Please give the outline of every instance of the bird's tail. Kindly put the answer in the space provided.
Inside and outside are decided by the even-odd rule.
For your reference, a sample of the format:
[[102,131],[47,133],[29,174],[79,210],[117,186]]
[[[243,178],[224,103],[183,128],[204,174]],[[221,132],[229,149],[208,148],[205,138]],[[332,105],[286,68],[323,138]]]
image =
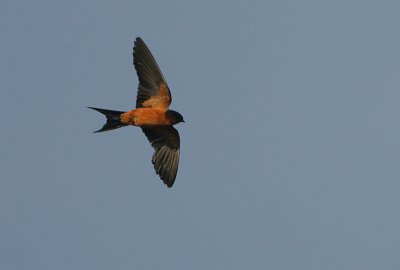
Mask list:
[[120,115],[124,113],[123,111],[116,111],[103,109],[91,107],[87,107],[89,108],[97,111],[105,115],[107,120],[107,121],[102,128],[96,131],[93,133],[102,132],[115,129],[125,126],[127,126],[127,124],[121,122],[120,119]]

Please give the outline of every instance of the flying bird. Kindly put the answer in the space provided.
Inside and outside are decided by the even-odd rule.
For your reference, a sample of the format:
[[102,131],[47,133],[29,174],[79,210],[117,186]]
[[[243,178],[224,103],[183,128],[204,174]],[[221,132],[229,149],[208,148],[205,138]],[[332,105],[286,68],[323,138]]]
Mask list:
[[138,36],[134,42],[133,55],[133,62],[139,81],[136,103],[136,109],[125,112],[88,107],[105,115],[107,121],[101,129],[94,133],[107,131],[130,125],[140,127],[151,144],[155,151],[152,157],[152,161],[155,171],[168,187],[172,187],[176,178],[179,163],[180,149],[180,139],[178,131],[172,126],[178,123],[184,122],[183,116],[179,113],[169,109],[172,99],[170,90],[165,79],[152,54],[142,39]]

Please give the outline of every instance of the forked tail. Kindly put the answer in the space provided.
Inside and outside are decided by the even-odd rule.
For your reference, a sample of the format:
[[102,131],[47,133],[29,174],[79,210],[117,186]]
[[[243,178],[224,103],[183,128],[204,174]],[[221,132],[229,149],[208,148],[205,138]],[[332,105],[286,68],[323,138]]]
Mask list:
[[96,131],[93,133],[102,132],[115,129],[125,126],[127,126],[127,124],[122,123],[120,120],[120,115],[124,113],[123,111],[116,111],[103,109],[91,107],[87,107],[89,108],[97,111],[105,115],[107,120],[107,121],[102,128]]

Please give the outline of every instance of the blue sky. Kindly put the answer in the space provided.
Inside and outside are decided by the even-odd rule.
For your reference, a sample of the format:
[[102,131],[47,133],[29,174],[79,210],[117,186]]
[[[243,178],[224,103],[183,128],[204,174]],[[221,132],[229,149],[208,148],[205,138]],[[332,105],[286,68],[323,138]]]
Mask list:
[[[196,1],[15,1],[1,0],[0,5],[0,110],[2,117],[0,164],[0,270],[35,269],[302,269],[400,269],[399,199],[400,159],[400,75],[399,3],[395,1]],[[171,108],[184,115],[186,123],[176,126],[181,135],[181,160],[177,179],[172,189],[167,189],[154,173],[150,160],[153,151],[140,129],[130,127],[99,134],[91,133],[104,125],[102,116],[85,108],[90,106],[127,111],[134,107],[138,81],[132,65],[132,47],[135,36],[141,36],[154,54],[172,91],[173,101]]]

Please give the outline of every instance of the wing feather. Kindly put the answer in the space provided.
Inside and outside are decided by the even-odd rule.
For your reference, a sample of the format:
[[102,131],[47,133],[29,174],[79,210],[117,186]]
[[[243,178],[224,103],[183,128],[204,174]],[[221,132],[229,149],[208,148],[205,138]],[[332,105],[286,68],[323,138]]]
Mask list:
[[133,63],[139,79],[139,83],[137,95],[136,105],[137,109],[142,107],[158,109],[166,111],[171,103],[172,100],[169,88],[156,61],[148,48],[142,39],[139,36],[135,41],[133,51]]
[[179,164],[180,148],[180,140],[178,131],[174,127],[170,126],[151,126],[147,127],[142,127],[142,130],[155,150],[152,158],[152,162],[154,166],[156,172],[163,181],[168,187],[172,187],[176,178]]

